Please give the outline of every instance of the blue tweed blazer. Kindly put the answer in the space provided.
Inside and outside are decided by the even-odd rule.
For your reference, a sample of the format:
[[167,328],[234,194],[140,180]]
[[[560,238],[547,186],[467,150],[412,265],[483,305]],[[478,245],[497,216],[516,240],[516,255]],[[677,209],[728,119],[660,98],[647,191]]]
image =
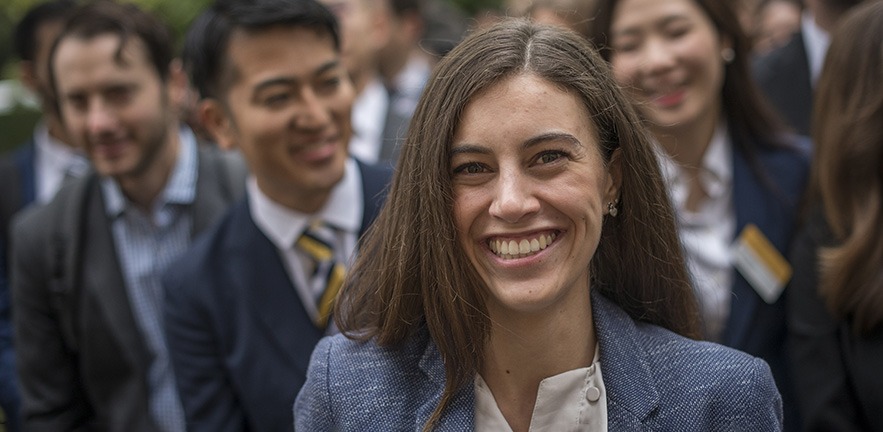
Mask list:
[[[764,360],[716,344],[689,340],[657,326],[635,321],[621,309],[601,294],[593,293],[592,302],[608,405],[608,427],[610,431],[776,431],[782,429],[782,404],[771,373]],[[441,398],[445,377],[442,358],[425,331],[397,349],[381,348],[371,342],[359,343],[338,335],[322,339],[313,353],[307,379],[294,405],[295,429],[301,431],[420,431]],[[474,429],[474,396],[472,386],[460,390],[442,416],[436,431],[461,431]]]

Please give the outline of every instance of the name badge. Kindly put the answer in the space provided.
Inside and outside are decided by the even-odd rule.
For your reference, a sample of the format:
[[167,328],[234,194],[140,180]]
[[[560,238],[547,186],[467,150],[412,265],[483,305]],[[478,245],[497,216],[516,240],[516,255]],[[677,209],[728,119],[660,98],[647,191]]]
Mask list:
[[731,247],[730,250],[734,266],[751,285],[764,301],[770,304],[774,303],[780,296],[785,286],[792,276],[792,268],[786,260],[755,225],[749,224],[743,230]]

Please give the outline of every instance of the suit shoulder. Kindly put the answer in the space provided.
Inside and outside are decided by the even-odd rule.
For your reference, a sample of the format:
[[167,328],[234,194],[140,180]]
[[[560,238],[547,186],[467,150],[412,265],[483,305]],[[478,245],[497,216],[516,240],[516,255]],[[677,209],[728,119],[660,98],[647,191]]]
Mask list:
[[57,223],[71,217],[77,217],[76,213],[79,209],[85,196],[83,188],[88,187],[89,178],[82,178],[74,180],[61,189],[48,203],[40,205],[30,205],[23,209],[14,216],[11,224],[13,236],[20,232],[25,235],[36,232],[49,232],[49,228],[57,228]]
[[675,401],[682,400],[684,395],[690,395],[691,404],[698,404],[702,414],[715,418],[725,418],[729,421],[760,419],[752,416],[752,409],[763,411],[773,418],[781,413],[781,400],[769,366],[763,360],[737,350],[711,342],[697,341],[688,339],[661,328],[649,325],[639,325],[640,341],[645,351],[663,400]]
[[805,62],[805,49],[803,43],[802,34],[798,32],[784,45],[766,54],[756,58],[752,63],[752,69],[754,77],[762,86],[766,84],[770,81],[785,79],[793,72],[793,68],[797,67],[801,61]]
[[163,276],[163,284],[176,286],[175,291],[196,289],[191,287],[206,285],[205,281],[213,277],[219,272],[223,272],[225,255],[229,249],[230,232],[236,229],[236,219],[243,203],[244,198],[233,204],[215,223],[195,237],[193,241],[184,253],[176,260],[169,265]]

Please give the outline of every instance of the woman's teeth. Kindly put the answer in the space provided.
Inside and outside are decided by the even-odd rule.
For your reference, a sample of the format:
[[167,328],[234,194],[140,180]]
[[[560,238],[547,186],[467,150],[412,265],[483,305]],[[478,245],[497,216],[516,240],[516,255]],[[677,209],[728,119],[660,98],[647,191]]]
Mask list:
[[505,259],[515,259],[533,255],[544,249],[554,241],[556,234],[552,233],[550,234],[544,234],[532,239],[523,239],[519,241],[513,240],[498,240],[492,239],[488,241],[489,248],[499,257]]

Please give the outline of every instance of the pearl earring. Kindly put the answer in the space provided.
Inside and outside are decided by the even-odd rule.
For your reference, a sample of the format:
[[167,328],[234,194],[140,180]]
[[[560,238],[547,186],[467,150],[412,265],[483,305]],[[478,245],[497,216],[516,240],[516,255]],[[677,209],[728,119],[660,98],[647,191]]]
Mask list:
[[607,204],[608,214],[612,217],[616,217],[618,214],[618,210],[617,206],[618,202],[618,199],[615,200],[610,202]]
[[728,47],[721,50],[721,57],[724,61],[724,62],[729,64],[730,63],[735,59],[735,53],[733,49]]

